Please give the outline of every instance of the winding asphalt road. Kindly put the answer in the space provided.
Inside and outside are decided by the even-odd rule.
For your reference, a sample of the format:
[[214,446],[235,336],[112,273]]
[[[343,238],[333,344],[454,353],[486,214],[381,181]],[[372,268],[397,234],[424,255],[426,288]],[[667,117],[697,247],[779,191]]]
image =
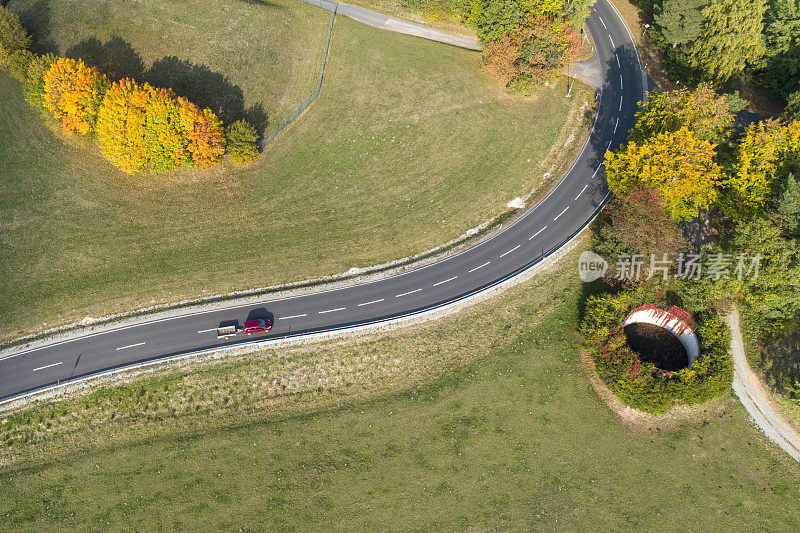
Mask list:
[[[481,243],[439,262],[377,281],[289,298],[264,297],[258,304],[236,305],[211,311],[187,309],[179,316],[112,328],[26,350],[6,350],[0,353],[0,401],[118,368],[210,349],[267,339],[281,339],[372,324],[417,314],[462,300],[522,273],[556,250],[585,226],[601,208],[608,192],[602,161],[606,152],[623,142],[632,123],[637,103],[644,95],[643,78],[634,44],[623,23],[606,0],[599,0],[592,10],[587,26],[600,59],[604,79],[599,101],[597,118],[589,140],[571,168],[548,196],[515,222]],[[269,334],[218,340],[214,331],[221,323],[236,320],[241,324],[249,317],[268,316],[274,320],[274,328]]]

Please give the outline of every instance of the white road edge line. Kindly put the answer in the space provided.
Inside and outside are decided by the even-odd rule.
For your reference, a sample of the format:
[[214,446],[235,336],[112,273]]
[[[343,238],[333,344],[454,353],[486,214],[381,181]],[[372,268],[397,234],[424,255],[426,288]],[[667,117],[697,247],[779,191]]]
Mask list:
[[589,184],[587,183],[584,187],[575,198],[575,200],[579,200],[578,199],[585,191],[588,187]]
[[614,129],[612,134],[615,134],[617,130],[619,123],[619,117],[617,117]]
[[568,210],[570,206],[567,206],[559,215],[554,218],[554,221],[556,221]]
[[383,299],[379,299],[373,301],[361,303],[362,304],[358,304],[359,307],[373,304],[382,302],[385,300]]
[[602,24],[603,26],[606,30],[608,29],[605,23],[602,18],[603,17],[598,16],[598,18]]
[[432,286],[436,286],[441,285],[450,281],[457,279],[457,276],[454,276],[448,279],[433,284]]
[[199,334],[204,333],[215,331],[218,329],[216,328],[212,328],[210,329],[200,330],[199,329],[197,333]]
[[539,235],[548,228],[545,226],[542,228],[528,239],[531,240],[538,236]]
[[339,311],[347,309],[344,307],[342,307],[340,308],[331,309],[323,311],[319,311],[319,314],[324,314]]
[[297,314],[299,315],[295,315],[283,317],[279,317],[278,320],[286,320],[296,318],[300,318],[305,317],[308,315],[306,314]]
[[117,351],[121,350],[135,347],[140,346],[145,344],[145,342],[141,342],[135,344],[124,346],[116,348]]
[[471,273],[480,269],[490,264],[491,262],[489,261],[485,263],[468,271],[468,273]]
[[38,371],[57,366],[61,365],[64,362],[57,362],[59,363],[55,363],[47,365],[33,369],[33,373],[34,372]]
[[515,251],[521,247],[521,245],[517,245],[517,246],[511,249],[499,256],[501,258]]
[[420,288],[415,290],[414,290],[404,293],[396,295],[395,297],[400,297],[412,294],[418,292],[422,291],[422,289]]

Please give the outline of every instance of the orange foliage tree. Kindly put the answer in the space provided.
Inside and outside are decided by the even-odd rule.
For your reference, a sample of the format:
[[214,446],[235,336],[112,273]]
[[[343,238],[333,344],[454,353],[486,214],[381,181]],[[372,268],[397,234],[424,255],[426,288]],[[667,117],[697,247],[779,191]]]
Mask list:
[[201,109],[184,98],[177,98],[180,106],[181,123],[188,140],[187,148],[195,165],[205,168],[217,163],[225,152],[226,144],[223,125],[220,119],[209,109]]
[[487,67],[502,83],[511,89],[524,92],[558,75],[562,70],[574,57],[580,45],[580,38],[569,24],[560,19],[554,19],[541,15],[529,15],[511,31],[503,33],[499,39],[485,43],[484,61]]
[[143,168],[147,162],[147,153],[145,139],[145,115],[146,105],[153,90],[148,84],[141,86],[131,79],[127,78],[113,84],[105,96],[98,113],[96,129],[102,152],[112,163],[125,172],[131,174]]
[[61,123],[64,133],[68,135],[76,131],[85,134],[94,129],[96,123],[98,110],[104,95],[110,85],[105,75],[100,74],[95,68],[86,66],[81,59],[77,60],[65,58],[59,58],[51,67],[44,77],[44,104]]

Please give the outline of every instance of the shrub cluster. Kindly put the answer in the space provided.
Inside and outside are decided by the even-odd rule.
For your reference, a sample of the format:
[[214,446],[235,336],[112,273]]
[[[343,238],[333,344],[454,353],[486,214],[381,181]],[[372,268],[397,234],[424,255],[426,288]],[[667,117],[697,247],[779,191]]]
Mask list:
[[580,45],[580,38],[570,25],[559,19],[553,19],[543,16],[528,15],[513,30],[502,34],[498,40],[485,43],[486,64],[496,77],[510,89],[519,92],[526,92],[531,88],[547,81],[561,72],[572,58]]
[[662,413],[668,411],[676,402],[689,405],[703,402],[725,394],[730,390],[733,374],[733,363],[728,353],[729,341],[729,332],[726,325],[715,315],[703,312],[694,314],[696,330],[701,340],[701,353],[692,366],[673,373],[660,371],[651,363],[644,363],[635,352],[628,347],[622,324],[628,313],[637,306],[647,303],[655,303],[666,308],[673,303],[642,287],[624,289],[616,294],[608,293],[592,297],[588,301],[581,329],[585,348],[593,359],[599,376],[621,401],[634,408],[653,413]]
[[0,68],[8,70],[19,79],[24,79],[26,75],[28,66],[33,56],[29,49],[31,42],[31,38],[27,32],[22,26],[19,17],[7,7],[0,7]]
[[251,124],[244,120],[238,120],[227,127],[225,133],[227,145],[227,150],[230,158],[234,163],[241,164],[249,164],[254,160],[258,153],[257,142],[258,136],[256,130]]
[[172,89],[158,88],[127,78],[111,84],[106,76],[80,59],[61,58],[51,54],[39,56],[29,52],[31,40],[16,14],[0,6],[0,67],[9,71],[24,82],[25,98],[33,107],[51,112],[67,135],[77,132],[83,134],[96,133],[103,154],[116,166],[130,175],[148,166],[152,172],[168,171],[187,166],[205,168],[217,163],[226,151],[226,139],[230,139],[230,157],[236,163],[249,163],[257,154],[257,134],[251,125],[242,120],[230,125],[226,133],[221,120],[209,109],[202,109],[185,98],[176,96]]

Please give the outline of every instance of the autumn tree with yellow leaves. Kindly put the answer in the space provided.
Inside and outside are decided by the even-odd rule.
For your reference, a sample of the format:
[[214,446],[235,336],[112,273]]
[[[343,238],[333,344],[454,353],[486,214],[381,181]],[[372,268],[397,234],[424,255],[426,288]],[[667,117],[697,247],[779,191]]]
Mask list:
[[748,129],[745,137],[738,146],[736,163],[732,172],[726,182],[730,194],[725,204],[726,210],[735,218],[739,218],[764,207],[773,192],[773,184],[779,179],[785,178],[793,171],[800,170],[800,122],[796,121],[785,123],[775,120],[767,120],[751,125]]
[[149,85],[141,86],[131,79],[127,78],[115,83],[106,94],[99,111],[96,129],[102,152],[113,164],[125,172],[131,174],[143,168],[148,161],[145,139],[145,116],[146,108],[152,89]]
[[123,79],[113,85],[106,95],[100,108],[97,124],[97,133],[104,155],[124,172],[132,174],[148,165],[153,172],[169,171],[186,166],[206,168],[218,162],[226,148],[223,124],[210,109],[201,109],[186,99],[175,95],[171,90],[155,88],[147,84],[140,85],[131,79]]
[[86,66],[81,59],[58,58],[44,77],[44,106],[51,111],[56,119],[60,121],[64,133],[68,135],[76,131],[83,134],[93,131],[97,120],[97,115],[103,98],[110,85],[105,75],[99,73],[95,68]]
[[667,212],[676,220],[688,220],[696,216],[700,209],[707,208],[716,201],[718,194],[717,186],[722,181],[722,170],[715,160],[715,145],[699,138],[685,126],[674,132],[660,133],[650,137],[647,142],[641,144],[631,141],[625,149],[615,154],[607,155],[606,164],[609,186],[614,193],[624,196],[635,187],[642,186],[657,189],[662,195]]

